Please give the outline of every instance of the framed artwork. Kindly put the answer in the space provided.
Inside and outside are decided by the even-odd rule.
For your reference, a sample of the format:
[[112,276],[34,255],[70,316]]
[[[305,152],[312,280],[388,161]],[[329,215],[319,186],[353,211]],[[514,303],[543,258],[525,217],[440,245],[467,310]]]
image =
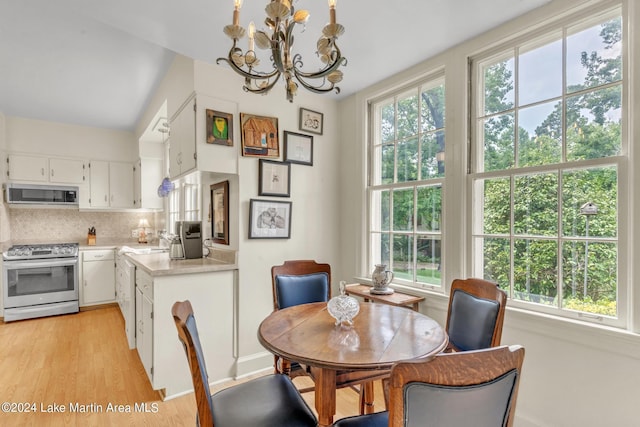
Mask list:
[[299,121],[299,130],[313,133],[317,134],[322,135],[323,131],[323,114],[321,113],[310,110],[304,108],[300,108]]
[[229,146],[233,146],[233,115],[228,113],[221,112],[207,109],[206,112],[206,142],[210,144],[216,144]]
[[278,118],[259,116],[245,113],[241,113],[241,126],[242,156],[265,157],[279,157]]
[[312,166],[313,164],[313,136],[292,132],[284,131],[284,160],[288,162]]
[[282,238],[286,239],[290,238],[291,228],[291,219],[292,203],[289,201],[278,201],[270,200],[250,199],[249,224],[249,239],[273,239]]
[[229,180],[210,185],[211,201],[212,235],[212,239],[214,243],[229,245]]
[[290,197],[290,164],[286,162],[273,161],[273,160],[260,159],[259,166],[259,196],[265,196]]

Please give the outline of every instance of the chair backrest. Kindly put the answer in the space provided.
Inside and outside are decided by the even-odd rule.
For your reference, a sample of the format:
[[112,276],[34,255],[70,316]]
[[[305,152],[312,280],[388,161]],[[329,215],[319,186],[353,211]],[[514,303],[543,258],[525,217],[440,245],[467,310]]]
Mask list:
[[476,350],[500,345],[507,297],[506,293],[494,283],[482,279],[470,278],[468,279],[457,279],[453,281],[450,294],[446,325],[446,329],[449,336],[449,348],[459,351]]
[[213,426],[213,409],[208,377],[204,358],[193,311],[190,301],[186,301],[173,303],[172,313],[177,330],[179,339],[183,343],[191,373],[197,406],[198,425],[203,426]]
[[319,264],[312,260],[292,260],[290,261],[285,261],[283,265],[273,266],[271,270],[272,277],[273,297],[274,309],[277,310],[291,306],[308,303],[327,301],[331,298],[331,269],[329,264]]
[[513,422],[520,377],[524,358],[524,348],[520,346],[502,346],[482,350],[454,353],[441,353],[428,359],[398,363],[392,369],[389,383],[390,389],[389,426],[394,427],[451,427],[464,426],[485,427],[512,426]]

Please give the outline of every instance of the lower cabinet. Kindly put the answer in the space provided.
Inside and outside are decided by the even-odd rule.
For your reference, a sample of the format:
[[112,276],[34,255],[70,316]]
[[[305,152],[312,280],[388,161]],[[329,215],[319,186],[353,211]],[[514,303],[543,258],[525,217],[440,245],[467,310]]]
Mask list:
[[199,333],[204,352],[210,381],[214,382],[232,378],[235,373],[235,358],[233,350],[234,316],[234,290],[236,278],[236,272],[232,270],[201,273],[152,276],[136,265],[136,289],[135,296],[136,318],[136,347],[140,358],[154,390],[164,389],[167,398],[180,395],[192,390],[191,376],[183,347],[179,340],[171,312],[171,308],[176,301],[191,300],[198,322]]
[[113,249],[105,250],[96,249],[98,250],[81,250],[82,263],[81,299],[79,304],[82,306],[115,302],[116,298],[115,263],[115,254]]

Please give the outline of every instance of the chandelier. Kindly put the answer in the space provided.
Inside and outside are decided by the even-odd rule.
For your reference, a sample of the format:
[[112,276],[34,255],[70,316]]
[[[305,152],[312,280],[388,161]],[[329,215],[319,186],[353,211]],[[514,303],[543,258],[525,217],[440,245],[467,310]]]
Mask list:
[[[245,53],[238,45],[239,40],[245,36],[245,29],[239,25],[239,14],[243,0],[234,0],[233,24],[224,26],[224,33],[233,40],[233,44],[226,58],[218,58],[216,62],[226,61],[234,71],[244,77],[244,91],[265,95],[283,76],[288,100],[292,102],[298,88],[298,83],[308,90],[317,93],[324,93],[332,91],[339,94],[340,88],[335,85],[342,80],[343,74],[338,68],[347,63],[336,43],[337,38],[344,33],[344,27],[336,22],[335,14],[336,0],[328,0],[330,21],[322,30],[322,34],[317,43],[317,54],[323,64],[320,70],[313,72],[302,71],[303,63],[300,53],[292,54],[294,41],[293,30],[297,23],[305,26],[309,16],[308,10],[295,10],[290,0],[271,0],[265,8],[266,16],[265,23],[268,28],[268,32],[257,30],[252,21],[248,28],[248,48]],[[254,51],[255,45],[260,49],[271,50],[271,70],[265,71],[256,69],[261,64]]]

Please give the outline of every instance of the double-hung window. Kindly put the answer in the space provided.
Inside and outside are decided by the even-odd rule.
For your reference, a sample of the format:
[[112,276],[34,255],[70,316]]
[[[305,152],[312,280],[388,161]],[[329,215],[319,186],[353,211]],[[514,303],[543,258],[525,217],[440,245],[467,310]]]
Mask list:
[[626,129],[623,64],[624,33],[621,11],[614,10],[547,29],[473,60],[471,64],[472,80],[472,164],[471,171],[473,200],[472,235],[472,270],[474,275],[497,282],[509,295],[512,306],[620,326],[624,325],[626,294],[621,266],[622,255],[620,237],[624,232],[624,192],[628,187],[625,171],[628,149]]
[[372,272],[375,264],[384,264],[396,274],[394,281],[413,286],[432,288],[441,286],[442,196],[444,181],[445,117],[445,89],[443,76],[437,76],[422,83],[370,103],[369,110],[371,128],[368,196],[369,204],[369,245],[368,268]]
[[175,183],[175,189],[169,195],[168,223],[170,232],[174,232],[174,226],[175,222],[180,220],[193,221],[197,221],[201,219],[200,206],[200,184],[194,183]]

